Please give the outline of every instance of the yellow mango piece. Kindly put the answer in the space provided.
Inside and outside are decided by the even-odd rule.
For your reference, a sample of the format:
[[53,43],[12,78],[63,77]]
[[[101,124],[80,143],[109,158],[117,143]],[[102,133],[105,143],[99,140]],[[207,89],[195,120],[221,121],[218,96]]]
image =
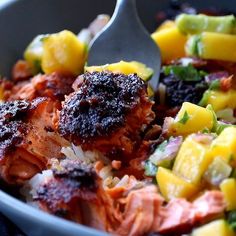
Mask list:
[[183,179],[176,175],[171,171],[165,168],[159,166],[156,177],[158,184],[161,193],[167,201],[168,201],[174,198],[189,198],[198,192],[198,187],[191,183],[189,183]]
[[86,56],[86,52],[84,44],[80,42],[76,35],[69,31],[65,30],[58,33],[53,34],[44,39],[43,44],[42,67],[43,71],[48,74],[56,71],[61,72],[66,74],[70,74],[77,75],[82,72],[85,61]]
[[216,220],[200,227],[195,229],[191,235],[194,236],[235,236],[235,234],[226,221],[222,219],[218,220]]
[[156,32],[155,32],[151,35],[153,40],[156,42],[159,47],[161,52],[162,62],[164,63],[175,59],[180,58],[185,56],[185,45],[187,40],[187,36],[181,33],[177,28],[178,27],[174,27],[167,29]]
[[208,155],[207,156],[210,144],[207,139],[205,143],[200,143],[197,139],[197,135],[194,134],[187,137],[181,146],[173,166],[173,172],[179,176],[180,176],[190,183],[199,184],[200,184],[202,176],[211,162],[212,160]]
[[150,68],[149,68],[142,63],[134,61],[128,62],[124,61],[120,61],[120,62],[109,64],[98,66],[93,66],[85,67],[85,71],[89,72],[100,71],[106,71],[106,70],[110,71],[114,73],[122,73],[126,75],[137,73],[138,76],[145,81],[149,80],[153,74],[153,70]]
[[164,21],[158,28],[157,28],[155,32],[157,32],[168,29],[176,27],[175,21],[169,20]]
[[211,32],[203,32],[202,34],[190,37],[187,43],[186,44],[186,53],[191,56],[197,56],[204,59],[211,59],[229,61],[236,62],[236,35],[226,34]]
[[227,210],[231,211],[232,210],[236,210],[236,180],[233,178],[227,178],[229,179],[225,179],[220,185],[220,188],[224,195],[225,200],[227,204]]
[[221,158],[227,163],[228,163],[233,166],[236,167],[236,128],[234,127],[227,127],[222,131],[218,137],[214,140],[213,141],[210,148],[209,153],[210,158],[220,157]]
[[217,111],[222,110],[226,108],[230,108],[235,109],[236,107],[236,90],[230,90],[226,92],[219,91],[215,90],[213,90],[209,91],[209,92],[207,104],[211,104],[212,106],[214,111]]
[[214,115],[212,111],[206,108],[204,108],[188,102],[184,102],[181,108],[176,117],[173,121],[168,130],[168,134],[175,136],[182,135],[186,136],[186,135],[207,129],[207,130],[211,130],[215,124],[215,120]]

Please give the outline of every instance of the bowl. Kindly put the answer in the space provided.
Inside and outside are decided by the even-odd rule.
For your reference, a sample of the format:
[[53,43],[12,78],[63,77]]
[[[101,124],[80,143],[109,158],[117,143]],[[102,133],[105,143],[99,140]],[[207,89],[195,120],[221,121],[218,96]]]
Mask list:
[[[0,30],[1,34],[0,41],[0,75],[9,75],[11,67],[17,59],[21,58],[24,50],[33,37],[39,34],[56,32],[64,29],[68,29],[76,33],[81,29],[87,27],[90,22],[99,14],[104,13],[111,14],[115,5],[115,0],[31,0],[9,0],[8,2],[0,6]],[[54,235],[61,236],[76,236],[80,235],[87,236],[96,235],[98,236],[107,235],[106,233],[50,215],[32,207],[0,190],[0,211],[6,215],[10,219],[26,234],[32,236],[50,236]],[[150,32],[154,30],[156,26],[155,21],[155,13],[161,9],[165,9],[168,5],[170,1],[162,0],[138,0],[137,3],[141,19]],[[232,10],[236,8],[233,1],[196,0],[187,1],[197,7],[205,8],[210,6],[219,7]]]

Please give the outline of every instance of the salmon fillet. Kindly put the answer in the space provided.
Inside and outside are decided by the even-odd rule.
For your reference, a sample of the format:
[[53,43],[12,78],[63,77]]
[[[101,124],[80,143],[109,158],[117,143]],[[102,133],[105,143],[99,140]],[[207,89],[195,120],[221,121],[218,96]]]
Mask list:
[[113,159],[125,161],[132,158],[134,153],[141,142],[141,138],[140,134],[145,128],[154,118],[154,113],[152,109],[153,102],[148,99],[146,85],[137,75],[133,74],[128,76],[121,74],[114,74],[110,72],[97,72],[89,73],[87,72],[76,80],[73,86],[76,91],[67,97],[60,113],[59,125],[58,126],[60,134],[70,141],[77,145],[81,145],[84,150],[96,150]]
[[34,99],[38,97],[47,97],[52,99],[53,100],[57,100],[61,101],[64,100],[64,96],[69,94],[73,91],[72,86],[73,83],[75,79],[75,77],[71,76],[66,76],[56,72],[53,73],[48,75],[43,74],[45,75],[40,74],[35,76],[28,80],[22,81],[16,83],[12,83],[11,87],[5,90],[5,96],[7,100],[16,100],[23,99],[30,100]]
[[20,184],[22,183],[47,167],[48,161],[52,158],[59,158],[63,156],[60,151],[62,146],[68,145],[66,141],[58,135],[55,130],[53,121],[56,111],[57,105],[52,100],[44,98],[37,98],[31,102],[23,100],[18,100],[10,102],[7,102],[0,104],[0,121],[1,125],[0,136],[0,175],[7,183],[14,184]]

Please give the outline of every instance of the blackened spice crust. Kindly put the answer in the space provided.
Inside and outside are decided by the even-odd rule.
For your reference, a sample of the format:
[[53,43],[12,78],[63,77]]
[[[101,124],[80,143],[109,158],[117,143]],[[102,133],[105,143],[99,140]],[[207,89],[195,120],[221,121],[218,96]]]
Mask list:
[[41,205],[48,209],[48,210],[54,214],[61,215],[62,212],[64,212],[64,217],[71,218],[67,215],[71,208],[73,212],[76,208],[78,198],[82,200],[96,201],[97,182],[97,176],[93,168],[87,165],[81,163],[77,161],[72,161],[66,160],[61,162],[61,166],[59,170],[53,170],[53,174],[54,178],[51,179],[44,184],[39,187],[37,191],[37,195],[34,199],[39,201]]
[[60,114],[59,129],[60,133],[67,138],[72,139],[79,139],[83,142],[88,142],[94,138],[108,136],[117,129],[125,125],[125,121],[127,114],[131,113],[133,108],[140,102],[140,97],[144,89],[146,92],[146,86],[142,80],[136,75],[115,74],[108,72],[94,72],[92,73],[85,73],[83,77],[83,81],[80,86],[79,89],[68,97]]
[[7,124],[1,121],[0,122],[0,161],[4,156],[5,154],[11,150],[13,151],[15,146],[19,145],[22,142],[24,134],[26,133],[27,129],[26,125],[23,122],[19,121],[18,122],[14,121]]
[[30,103],[26,101],[15,101],[11,102],[8,102],[0,104],[0,160],[4,155],[4,154],[12,148],[21,143],[23,139],[23,137],[27,129],[26,125],[22,121],[25,117],[27,112],[30,107]]
[[3,122],[14,120],[18,120],[22,118],[24,118],[25,114],[28,110],[30,106],[30,103],[24,100],[15,100],[17,101],[8,102],[0,104],[0,121],[5,121]]
[[55,169],[53,170],[53,174],[56,178],[61,179],[69,179],[73,181],[77,188],[78,187],[84,187],[88,189],[95,189],[96,187],[95,181],[96,179],[96,175],[95,171],[92,166],[89,165],[84,163],[81,163],[77,161],[70,161],[66,160],[63,162],[62,160],[60,170]]
[[41,101],[43,101],[43,98],[39,98],[37,99],[36,99],[31,102],[29,102],[25,100],[17,100],[9,102],[1,103],[0,106],[0,161],[4,156],[4,155],[10,151],[14,151],[16,146],[20,144],[23,140],[24,137],[27,132],[28,128],[29,128],[25,121],[30,111],[34,110]]

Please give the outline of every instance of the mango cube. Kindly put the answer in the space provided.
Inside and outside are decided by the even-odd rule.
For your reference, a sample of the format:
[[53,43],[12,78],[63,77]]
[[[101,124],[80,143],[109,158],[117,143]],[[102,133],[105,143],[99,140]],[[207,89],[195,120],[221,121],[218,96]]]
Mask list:
[[[179,151],[173,166],[173,172],[180,176],[186,180],[191,183],[198,184],[200,184],[202,176],[206,170],[212,159],[208,157],[208,152],[210,144],[211,143],[205,142],[207,143],[202,143],[197,140],[198,134],[194,134],[189,136],[188,136],[183,143]],[[201,136],[204,136],[204,134],[201,134]]]
[[214,90],[209,91],[208,100],[207,99],[207,104],[211,104],[213,108],[214,111],[217,111],[222,110],[226,108],[230,108],[235,109],[236,107],[236,90],[232,90],[232,89],[226,92]]
[[220,188],[224,195],[225,200],[227,204],[227,210],[231,211],[232,210],[236,210],[236,197],[235,199],[236,193],[236,180],[233,178],[227,178],[229,179],[225,179],[220,185]]
[[233,236],[235,235],[233,231],[225,220],[221,219],[220,220],[216,220],[200,227],[196,229],[195,229],[191,235],[194,236],[212,236],[210,235],[219,236]]
[[152,34],[152,38],[156,43],[159,47],[161,51],[162,60],[163,62],[167,62],[175,59],[180,58],[185,56],[185,44],[187,40],[187,36],[183,34],[178,30],[176,26],[175,27],[171,27],[164,30],[157,31]]
[[86,55],[85,45],[79,41],[76,35],[69,31],[66,30],[50,35],[43,40],[43,45],[42,66],[42,70],[47,74],[54,72],[60,72],[66,74],[70,74],[77,75],[83,71],[84,63],[85,63]]
[[174,198],[189,198],[198,192],[198,187],[193,184],[189,183],[183,179],[176,175],[171,171],[165,168],[159,166],[156,177],[158,184],[161,193],[167,201],[168,201]]
[[205,59],[211,59],[227,61],[236,62],[236,35],[232,34],[226,34],[211,32],[203,32],[203,33],[191,36],[186,44],[186,54],[190,55],[191,56],[196,56]]
[[216,139],[212,142],[209,154],[212,159],[215,157],[219,157],[223,159],[226,163],[228,163],[233,166],[236,167],[236,127],[228,127],[224,129]]
[[167,132],[171,134],[169,135],[177,136],[181,135],[185,136],[189,134],[198,132],[199,131],[207,130],[211,130],[215,124],[215,119],[214,115],[212,111],[206,108],[204,108],[188,102],[184,102],[181,108],[173,122],[170,126]]
[[85,71],[89,72],[100,71],[106,71],[106,70],[110,71],[114,73],[122,73],[126,75],[132,74],[136,73],[139,77],[145,81],[149,80],[152,76],[153,74],[153,70],[142,63],[134,61],[126,62],[128,61],[120,61],[120,62],[109,64],[98,66],[91,66],[85,67]]

